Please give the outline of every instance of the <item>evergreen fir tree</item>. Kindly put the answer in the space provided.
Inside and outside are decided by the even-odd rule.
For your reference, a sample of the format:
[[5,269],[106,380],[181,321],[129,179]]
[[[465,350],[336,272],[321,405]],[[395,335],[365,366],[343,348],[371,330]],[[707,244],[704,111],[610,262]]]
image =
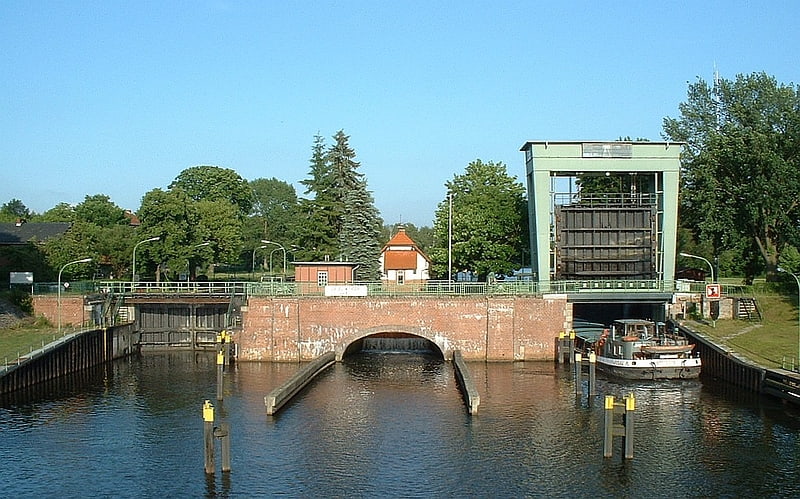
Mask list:
[[305,254],[313,254],[319,259],[329,258],[358,263],[355,279],[363,281],[374,281],[380,278],[378,260],[380,255],[382,222],[362,173],[358,171],[360,164],[355,160],[356,154],[349,144],[349,137],[341,130],[333,136],[335,143],[325,151],[323,138],[317,135],[313,146],[309,179],[300,182],[306,187],[305,195],[313,194],[313,199],[301,200],[301,209],[306,219],[304,226],[301,246],[306,250]]
[[355,159],[356,153],[349,145],[349,137],[340,130],[334,137],[335,143],[328,151],[328,163],[333,178],[332,192],[342,209],[341,223],[339,233],[339,245],[343,259],[360,264],[356,271],[356,279],[366,281],[379,279],[378,259],[380,255],[380,241],[382,222],[362,173],[358,171],[360,164]]
[[380,279],[379,259],[381,247],[380,241],[381,235],[382,221],[376,208],[371,194],[367,189],[366,182],[360,182],[357,187],[347,193],[342,235],[340,242],[343,254],[347,256],[348,260],[359,263],[355,271],[357,281],[374,281]]
[[301,230],[300,245],[304,250],[302,254],[309,255],[310,259],[322,260],[328,257],[335,259],[339,256],[340,252],[338,247],[339,221],[341,217],[341,210],[333,195],[333,177],[328,164],[324,138],[318,134],[314,138],[310,163],[310,178],[299,182],[306,187],[304,194],[312,194],[313,198],[300,200],[300,210],[305,219]]

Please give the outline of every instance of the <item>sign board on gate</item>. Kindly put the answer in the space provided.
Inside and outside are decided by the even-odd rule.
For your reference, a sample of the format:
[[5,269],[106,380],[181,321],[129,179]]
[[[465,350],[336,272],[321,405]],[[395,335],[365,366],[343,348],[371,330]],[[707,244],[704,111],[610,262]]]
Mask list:
[[706,284],[706,298],[711,299],[717,299],[721,298],[721,284]]
[[10,284],[33,284],[34,281],[32,272],[10,272]]
[[324,289],[325,296],[368,296],[368,287],[365,285],[327,285]]

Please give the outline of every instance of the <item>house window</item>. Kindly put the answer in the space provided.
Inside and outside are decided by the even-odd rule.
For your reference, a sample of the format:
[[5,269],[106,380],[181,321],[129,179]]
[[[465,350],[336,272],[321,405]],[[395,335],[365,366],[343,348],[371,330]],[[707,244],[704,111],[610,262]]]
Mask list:
[[404,271],[398,271],[397,274],[397,284],[399,285],[403,285],[404,283]]
[[317,280],[318,286],[325,287],[328,283],[328,271],[318,271],[317,276]]

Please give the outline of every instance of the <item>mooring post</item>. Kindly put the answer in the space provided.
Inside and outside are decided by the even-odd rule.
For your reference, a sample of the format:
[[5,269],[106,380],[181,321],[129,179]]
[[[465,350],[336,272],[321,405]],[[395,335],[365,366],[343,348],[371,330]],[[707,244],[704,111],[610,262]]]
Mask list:
[[203,407],[204,431],[204,468],[206,474],[213,474],[215,470],[214,455],[214,408],[209,400],[205,400]]
[[220,427],[215,429],[215,436],[221,440],[221,472],[231,472],[230,447],[230,430],[229,423],[225,422],[221,422]]
[[603,453],[604,457],[611,457],[613,454],[613,435],[614,403],[614,395],[605,395],[604,414],[604,424]]
[[[633,459],[634,422],[635,402],[634,395],[631,393],[624,397],[624,403],[615,403],[614,396],[608,395],[605,398],[604,431],[604,457],[611,457],[613,454],[613,436],[619,436],[623,437],[624,443],[624,457],[627,459]],[[622,413],[622,424],[614,424],[614,415],[618,413]]]
[[589,381],[588,394],[590,398],[596,393],[595,389],[596,375],[596,355],[593,351],[589,353],[588,362],[589,360]]
[[574,367],[575,389],[576,395],[581,393],[582,361],[582,354],[579,352],[575,352],[574,357]]
[[564,347],[564,342],[565,332],[560,330],[557,343],[557,352],[558,364],[564,364],[564,354],[565,356]]
[[224,354],[220,351],[219,351],[216,358],[217,370],[217,400],[222,402],[223,398],[223,378]]
[[220,349],[224,355],[224,365],[226,366],[231,364],[232,334],[225,330],[222,330],[218,336],[217,340],[220,344]]
[[633,459],[634,425],[635,399],[633,393],[631,393],[626,397],[625,404],[624,422],[625,432],[624,438],[625,444],[625,459]]

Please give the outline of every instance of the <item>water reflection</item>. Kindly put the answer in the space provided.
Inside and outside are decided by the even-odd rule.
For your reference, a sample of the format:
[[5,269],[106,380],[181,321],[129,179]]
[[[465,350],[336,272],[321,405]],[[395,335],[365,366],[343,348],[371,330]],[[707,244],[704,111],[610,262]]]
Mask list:
[[[599,378],[595,397],[576,396],[571,371],[549,363],[473,363],[469,365],[483,402],[477,417],[468,416],[450,364],[431,354],[357,354],[330,368],[275,417],[266,416],[263,397],[298,369],[296,364],[242,363],[225,374],[224,402],[215,402],[216,375],[213,355],[181,353],[151,354],[84,374],[83,378],[4,399],[0,405],[0,458],[10,465],[0,468],[0,476],[7,496],[62,496],[111,495],[126,497],[175,496],[399,496],[403,497],[460,496],[551,497],[796,496],[800,491],[796,478],[800,453],[798,410],[748,395],[702,380],[620,384]],[[624,460],[619,442],[613,458],[602,458],[603,395],[623,396],[632,392],[637,400],[634,460]],[[203,474],[201,407],[204,399],[212,399],[219,416],[232,425],[232,473]]]

